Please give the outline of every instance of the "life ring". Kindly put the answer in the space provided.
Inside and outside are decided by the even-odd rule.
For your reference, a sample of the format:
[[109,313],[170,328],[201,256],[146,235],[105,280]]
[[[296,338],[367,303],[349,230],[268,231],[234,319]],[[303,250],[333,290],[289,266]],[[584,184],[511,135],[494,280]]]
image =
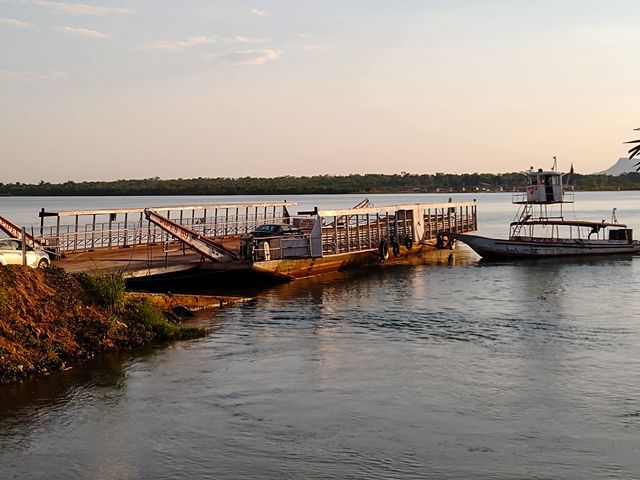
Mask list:
[[400,254],[400,246],[397,240],[394,240],[392,244],[392,249],[394,257],[398,257]]
[[388,244],[386,240],[382,239],[379,244],[379,255],[382,260],[385,261],[389,258]]
[[411,250],[411,249],[413,245],[413,239],[408,235],[405,237],[404,244],[407,249],[407,250]]

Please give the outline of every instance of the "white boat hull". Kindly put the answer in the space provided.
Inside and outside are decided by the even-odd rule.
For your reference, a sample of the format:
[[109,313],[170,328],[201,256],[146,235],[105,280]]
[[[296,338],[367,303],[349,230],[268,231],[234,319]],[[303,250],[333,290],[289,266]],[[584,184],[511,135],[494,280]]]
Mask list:
[[508,239],[496,239],[473,235],[459,234],[454,237],[467,245],[482,257],[487,259],[508,258],[538,258],[568,256],[583,256],[621,254],[632,254],[640,252],[640,242],[631,242],[623,240],[589,240],[567,239],[530,238]]

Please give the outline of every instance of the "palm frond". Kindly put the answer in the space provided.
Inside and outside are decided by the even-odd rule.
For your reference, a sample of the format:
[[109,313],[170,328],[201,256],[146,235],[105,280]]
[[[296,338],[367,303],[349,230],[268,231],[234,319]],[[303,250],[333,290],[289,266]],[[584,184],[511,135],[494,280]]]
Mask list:
[[[633,159],[640,154],[640,139],[636,140],[635,140],[624,142],[626,144],[637,144],[630,149],[628,150],[629,156],[629,160]],[[640,172],[640,161],[633,166],[636,167],[636,172]],[[634,131],[640,131],[640,128],[635,128]]]

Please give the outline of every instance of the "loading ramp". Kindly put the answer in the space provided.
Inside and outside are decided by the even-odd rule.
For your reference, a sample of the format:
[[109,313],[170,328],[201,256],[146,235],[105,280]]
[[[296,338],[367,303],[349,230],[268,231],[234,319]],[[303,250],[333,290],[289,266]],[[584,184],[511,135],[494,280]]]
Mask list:
[[237,254],[227,248],[222,244],[200,234],[189,228],[170,220],[151,209],[145,209],[144,214],[147,220],[182,242],[193,250],[199,253],[208,259],[219,262],[228,262],[241,261]]

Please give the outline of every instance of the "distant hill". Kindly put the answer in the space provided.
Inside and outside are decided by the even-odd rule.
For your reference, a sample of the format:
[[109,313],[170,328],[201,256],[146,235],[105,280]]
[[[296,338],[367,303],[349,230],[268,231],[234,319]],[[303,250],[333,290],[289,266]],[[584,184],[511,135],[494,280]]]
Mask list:
[[612,166],[606,170],[600,172],[596,172],[596,174],[602,174],[614,176],[618,176],[622,174],[627,173],[635,172],[637,167],[634,165],[639,161],[635,159],[630,161],[628,158],[619,158],[617,162]]

